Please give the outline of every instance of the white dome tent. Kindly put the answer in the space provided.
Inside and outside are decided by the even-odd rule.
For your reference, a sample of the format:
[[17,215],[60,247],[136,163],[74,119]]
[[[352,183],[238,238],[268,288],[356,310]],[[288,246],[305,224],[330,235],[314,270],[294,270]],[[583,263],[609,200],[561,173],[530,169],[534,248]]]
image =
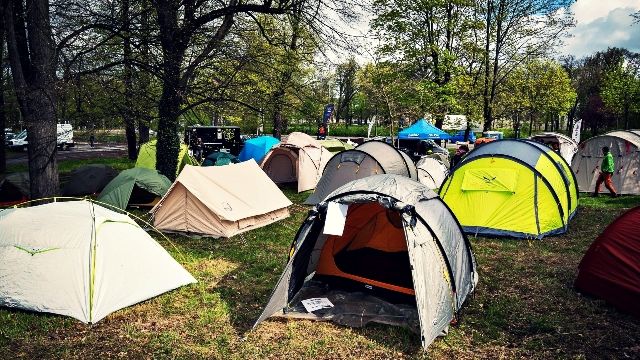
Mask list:
[[439,188],[447,176],[449,171],[446,165],[438,159],[426,156],[420,159],[416,164],[419,182],[433,190]]

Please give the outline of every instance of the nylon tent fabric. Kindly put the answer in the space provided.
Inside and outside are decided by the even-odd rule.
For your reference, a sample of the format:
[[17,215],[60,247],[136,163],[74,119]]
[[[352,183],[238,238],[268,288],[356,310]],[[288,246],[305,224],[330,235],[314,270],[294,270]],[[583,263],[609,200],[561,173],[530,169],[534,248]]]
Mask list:
[[[136,162],[135,167],[151,169],[156,170],[157,139],[153,139],[141,145]],[[189,155],[188,145],[181,143],[178,155],[178,165],[176,171],[176,176],[183,169],[185,165],[196,165],[196,163]]]
[[339,139],[327,139],[323,140],[320,140],[321,145],[333,154],[335,154],[341,151],[353,149],[354,147],[350,144]]
[[407,155],[399,151],[390,145],[379,141],[370,141],[362,144],[354,149],[341,152],[335,155],[329,160],[313,194],[308,197],[304,204],[314,205],[320,202],[330,193],[350,181],[377,174],[396,174],[409,177],[415,180],[418,178],[415,166],[411,161]]
[[640,260],[640,211],[640,207],[636,207],[624,213],[613,222],[600,234],[587,251],[580,264],[575,286],[578,291],[600,298],[622,310],[640,318]]
[[540,238],[566,232],[569,221],[577,209],[577,191],[571,176],[563,165],[563,159],[545,146],[531,141],[509,139],[493,141],[473,150],[452,171],[445,180],[440,189],[440,195],[455,214],[467,234],[490,236],[509,236],[519,238]]
[[569,164],[571,164],[573,157],[578,150],[578,144],[571,138],[565,135],[559,133],[549,132],[538,134],[531,137],[531,140],[544,144],[552,148],[554,143],[558,145],[558,152],[565,160]]
[[438,159],[433,157],[423,156],[416,164],[419,182],[433,190],[440,187],[448,174],[448,167]]
[[277,146],[272,148],[261,163],[261,167],[276,184],[290,183],[297,182],[297,192],[310,190],[315,188],[321,176],[325,166],[331,157],[331,153],[326,149],[321,146],[320,142],[305,133],[295,132],[290,134]]
[[70,174],[70,179],[64,186],[61,193],[65,196],[82,196],[96,194],[103,190],[106,185],[118,175],[118,172],[110,166],[102,164],[91,164],[81,166],[74,170]]
[[571,167],[576,177],[579,191],[586,192],[593,192],[599,173],[599,168],[601,164],[603,156],[601,149],[606,146],[610,148],[610,151],[613,156],[616,170],[612,177],[612,181],[616,190],[620,194],[626,194],[635,195],[640,194],[640,134],[633,131],[614,131],[609,133],[591,138],[581,143],[580,143],[578,151],[574,157]]
[[166,194],[151,211],[153,215],[154,226],[160,230],[210,236],[214,238],[229,237],[264,226],[288,217],[288,207],[292,204],[252,159],[241,163],[215,167],[204,167],[186,166]]
[[250,139],[244,142],[244,146],[238,156],[238,158],[241,162],[246,161],[250,159],[254,159],[258,164],[262,162],[267,153],[275,146],[277,146],[280,142],[277,138],[270,136],[262,136]]
[[171,181],[156,170],[144,168],[135,167],[123,171],[109,183],[107,185],[100,194],[97,201],[108,204],[120,209],[126,209],[132,199],[145,203],[151,202],[154,198],[163,196],[171,186]]
[[416,123],[402,130],[398,134],[398,139],[402,140],[411,139],[416,139],[423,140],[427,139],[436,140],[447,140],[451,137],[449,134],[429,123],[423,119],[419,119]]
[[197,281],[154,240],[128,216],[108,209],[89,201],[54,202],[53,203],[25,208],[13,208],[0,211],[0,305],[32,311],[52,313],[72,317],[86,323],[96,323],[114,311],[143,301],[184,285]]
[[[422,344],[425,349],[438,336],[443,334],[477,283],[476,264],[470,245],[454,216],[436,194],[423,185],[404,176],[384,174],[371,176],[349,182],[328,195],[325,201],[315,206],[301,226],[292,245],[290,258],[263,312],[256,322],[255,327],[270,316],[300,317],[317,320],[331,320],[351,326],[359,326],[370,321],[391,322],[384,312],[396,306],[412,307],[417,311]],[[297,294],[306,292],[307,285],[320,289],[316,284],[324,282],[325,293],[315,293],[315,297],[329,296],[329,300],[336,303],[335,311],[302,313],[297,303]],[[334,202],[348,207],[343,234],[339,236],[323,234],[328,209]],[[358,302],[348,303],[352,299],[362,298],[361,293],[376,300],[375,307]],[[413,301],[407,302],[391,299],[406,299],[408,295]],[[387,268],[378,265],[383,263],[397,267]],[[389,306],[379,306],[381,301]],[[403,310],[397,315],[402,318]],[[337,290],[340,296],[333,296]],[[345,254],[345,249],[352,253]]]
[[234,155],[224,152],[213,152],[206,157],[203,161],[201,165],[205,167],[208,166],[222,166],[227,165],[233,163],[238,163],[239,161]]
[[30,187],[29,172],[19,172],[4,175],[0,175],[0,206],[11,206],[29,200],[30,196]]

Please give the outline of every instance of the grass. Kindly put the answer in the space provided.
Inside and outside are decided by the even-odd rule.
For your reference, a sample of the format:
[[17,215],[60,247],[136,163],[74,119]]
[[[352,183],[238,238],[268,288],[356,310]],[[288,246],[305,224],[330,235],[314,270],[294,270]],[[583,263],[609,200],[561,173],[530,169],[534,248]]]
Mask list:
[[[402,358],[640,358],[640,322],[598,300],[579,295],[572,287],[578,264],[587,248],[604,227],[627,208],[640,204],[640,197],[607,198],[581,198],[579,212],[570,225],[568,233],[539,241],[475,238],[471,239],[477,260],[480,279],[477,291],[463,310],[459,324],[451,328],[447,336],[438,339],[423,353],[418,337],[405,329],[380,325],[356,329],[331,324],[297,320],[269,320],[252,330],[253,323],[261,312],[285,264],[290,244],[307,211],[301,204],[306,196],[285,188],[285,193],[294,203],[289,219],[228,239],[191,238],[169,234],[170,242],[156,234],[152,234],[199,282],[113,313],[95,325],[85,325],[73,319],[60,316],[0,308],[0,353],[11,358],[84,358],[232,359],[343,358],[379,359]],[[78,166],[77,162],[63,167],[67,169]]]

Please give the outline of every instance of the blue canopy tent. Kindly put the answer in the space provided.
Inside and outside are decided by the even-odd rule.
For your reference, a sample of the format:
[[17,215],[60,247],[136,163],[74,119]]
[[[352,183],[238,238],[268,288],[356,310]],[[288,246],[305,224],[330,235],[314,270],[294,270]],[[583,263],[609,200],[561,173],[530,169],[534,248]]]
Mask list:
[[254,138],[245,141],[244,146],[238,156],[238,161],[246,161],[253,158],[258,164],[262,161],[266,154],[275,146],[280,142],[277,138],[270,136],[262,136]]
[[410,126],[399,132],[398,139],[403,140],[413,139],[418,140],[424,140],[428,139],[433,140],[448,140],[450,137],[450,135],[443,131],[430,124],[423,119],[419,119],[417,122]]

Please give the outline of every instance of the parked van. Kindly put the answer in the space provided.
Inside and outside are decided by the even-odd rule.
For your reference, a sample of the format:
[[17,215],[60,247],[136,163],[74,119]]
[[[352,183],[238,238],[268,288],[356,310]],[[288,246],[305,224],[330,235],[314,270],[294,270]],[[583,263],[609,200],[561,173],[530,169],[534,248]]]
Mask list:
[[[73,128],[71,124],[57,124],[57,145],[60,150],[67,149],[75,146],[73,138]],[[10,148],[16,150],[26,150],[28,145],[28,138],[26,129],[16,135],[11,139],[7,143]]]

